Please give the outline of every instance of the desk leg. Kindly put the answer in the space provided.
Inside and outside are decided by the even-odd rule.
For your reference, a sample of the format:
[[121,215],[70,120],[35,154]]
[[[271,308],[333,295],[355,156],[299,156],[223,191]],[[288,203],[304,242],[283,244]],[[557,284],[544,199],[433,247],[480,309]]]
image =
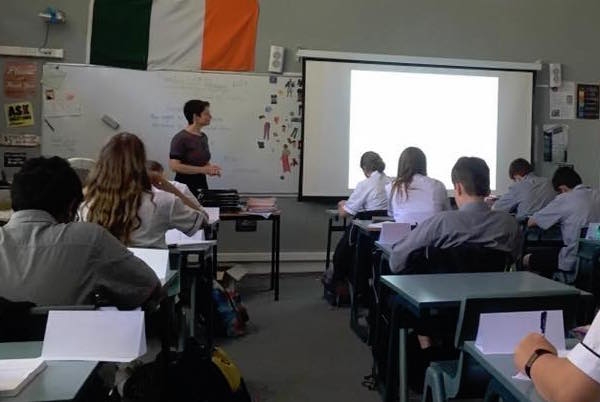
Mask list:
[[333,217],[331,216],[330,215],[328,222],[327,246],[326,252],[326,256],[325,271],[327,271],[329,267],[330,263],[331,242],[332,232],[333,221]]
[[280,216],[276,216],[276,217],[273,223],[276,227],[276,234],[275,238],[276,242],[275,249],[275,270],[274,287],[275,293],[274,297],[275,301],[279,301],[279,288],[280,266]]
[[196,312],[196,308],[197,286],[198,283],[197,278],[197,274],[194,272],[191,276],[190,301],[190,316],[188,321],[189,329],[189,337],[195,337]]
[[398,376],[399,384],[399,402],[408,402],[407,363],[406,358],[407,336],[407,328],[400,327],[399,330],[399,354],[398,358],[399,366],[399,378]]
[[[205,291],[206,298],[205,302],[207,306],[208,316],[206,318],[207,324],[206,333],[207,344],[210,349],[213,345],[214,332],[213,299],[212,295],[213,281],[216,271],[215,260],[202,253],[201,257],[203,262],[202,267],[201,274],[204,274],[205,278],[206,293]],[[210,258],[210,263],[206,262],[207,257]]]
[[272,216],[271,222],[272,226],[271,241],[271,269],[270,282],[270,286],[269,290],[274,290],[275,286],[275,277],[274,279],[275,271],[275,265],[276,243],[276,235],[277,237],[276,230],[276,217]]

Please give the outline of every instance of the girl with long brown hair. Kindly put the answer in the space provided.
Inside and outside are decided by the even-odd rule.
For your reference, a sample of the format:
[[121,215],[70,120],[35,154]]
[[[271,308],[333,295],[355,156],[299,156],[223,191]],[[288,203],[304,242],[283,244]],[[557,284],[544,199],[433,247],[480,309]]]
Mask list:
[[441,182],[427,176],[427,166],[426,157],[422,150],[416,147],[408,147],[401,154],[399,158],[397,176],[395,180],[386,187],[389,202],[388,211],[396,222],[419,223],[440,211],[450,209],[445,185]]
[[[190,236],[197,232],[207,220],[207,214],[186,200],[182,193],[159,175],[149,176],[146,170],[146,154],[144,144],[135,134],[121,133],[112,137],[102,149],[95,166],[86,180],[84,202],[81,211],[82,218],[87,221],[96,223],[106,228],[116,237],[128,246],[149,247],[166,247],[164,236],[166,231],[175,228]],[[152,192],[152,185],[165,191]]]

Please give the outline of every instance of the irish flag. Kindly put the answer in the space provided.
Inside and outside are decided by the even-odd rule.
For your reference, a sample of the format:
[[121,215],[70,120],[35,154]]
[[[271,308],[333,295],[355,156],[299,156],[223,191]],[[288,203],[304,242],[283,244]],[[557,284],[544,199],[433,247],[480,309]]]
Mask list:
[[256,0],[93,0],[90,10],[91,34],[89,42],[89,62],[95,64],[140,69],[207,70],[248,71],[254,70],[256,32],[259,8]]

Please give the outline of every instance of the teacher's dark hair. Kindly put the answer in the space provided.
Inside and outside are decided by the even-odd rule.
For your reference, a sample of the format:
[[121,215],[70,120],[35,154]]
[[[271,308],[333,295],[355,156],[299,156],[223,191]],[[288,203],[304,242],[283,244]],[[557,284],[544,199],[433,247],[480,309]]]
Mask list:
[[50,158],[40,157],[27,160],[21,169],[14,177],[11,190],[12,207],[14,211],[33,209],[46,211],[61,223],[73,221],[80,203],[83,199],[82,186],[80,179],[74,170],[66,160],[56,156]]
[[461,183],[466,193],[471,196],[487,197],[490,193],[490,177],[489,168],[483,159],[476,157],[462,157],[457,160],[451,172],[451,177],[453,184]]
[[200,100],[190,100],[185,103],[183,110],[184,115],[189,124],[193,124],[193,116],[196,115],[200,116],[205,109],[210,106],[209,102],[204,101]]

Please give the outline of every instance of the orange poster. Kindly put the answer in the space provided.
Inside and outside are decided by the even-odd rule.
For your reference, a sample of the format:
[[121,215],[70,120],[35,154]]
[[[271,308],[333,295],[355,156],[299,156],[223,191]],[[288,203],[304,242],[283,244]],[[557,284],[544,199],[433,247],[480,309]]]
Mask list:
[[33,62],[8,62],[5,64],[4,75],[4,93],[6,97],[13,98],[25,98],[35,95],[38,84],[36,81],[37,71],[37,63]]

